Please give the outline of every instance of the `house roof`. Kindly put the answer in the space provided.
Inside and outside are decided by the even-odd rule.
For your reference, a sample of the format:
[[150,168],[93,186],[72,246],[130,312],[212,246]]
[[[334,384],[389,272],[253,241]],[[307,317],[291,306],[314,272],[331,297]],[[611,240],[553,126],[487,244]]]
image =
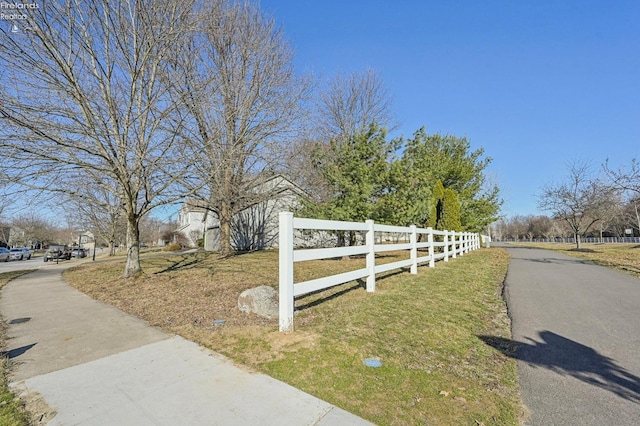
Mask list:
[[[272,188],[274,189],[273,194],[274,196],[278,196],[288,191],[292,191],[297,195],[303,197],[308,197],[308,194],[299,186],[282,174],[277,174],[270,177],[254,186],[259,194],[263,188],[268,187],[270,183],[275,183]],[[203,212],[207,210],[208,204],[206,201],[199,199],[187,199],[183,204],[181,210],[188,212]],[[249,204],[245,207],[248,208],[262,201],[263,200],[258,200]]]

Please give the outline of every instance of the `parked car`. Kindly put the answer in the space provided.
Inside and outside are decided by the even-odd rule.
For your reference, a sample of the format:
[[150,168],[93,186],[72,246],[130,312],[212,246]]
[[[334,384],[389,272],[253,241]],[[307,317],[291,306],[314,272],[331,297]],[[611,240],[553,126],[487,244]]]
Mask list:
[[44,262],[51,260],[69,260],[71,257],[71,252],[66,245],[50,245],[48,250],[45,253],[43,257]]
[[10,251],[7,249],[3,247],[0,247],[0,261],[4,261],[5,262],[9,261],[10,255]]
[[71,250],[71,257],[76,258],[83,258],[87,256],[85,249],[81,248],[75,248]]
[[24,259],[29,260],[31,257],[31,253],[29,249],[25,247],[26,248],[14,248],[10,249],[10,253],[12,261],[13,260],[22,260]]

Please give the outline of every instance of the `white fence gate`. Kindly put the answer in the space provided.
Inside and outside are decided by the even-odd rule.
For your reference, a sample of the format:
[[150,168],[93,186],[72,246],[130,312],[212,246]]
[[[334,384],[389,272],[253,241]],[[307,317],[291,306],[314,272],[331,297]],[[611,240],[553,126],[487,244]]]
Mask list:
[[[321,290],[357,279],[366,278],[366,292],[375,292],[375,274],[403,267],[410,267],[411,274],[416,274],[418,265],[428,261],[430,267],[434,267],[436,260],[448,260],[480,247],[480,236],[474,233],[432,230],[432,228],[403,227],[376,224],[371,219],[363,223],[322,220],[294,217],[293,213],[282,211],[279,215],[279,329],[284,332],[293,331],[294,301],[295,297]],[[349,255],[366,255],[365,268],[302,282],[294,284],[293,267],[295,262],[341,257]],[[365,244],[356,246],[303,249],[294,249],[294,232],[296,230],[353,231],[365,232]],[[375,253],[400,250],[409,250],[411,258],[386,264],[375,265]],[[376,244],[376,233],[402,233],[409,234],[409,243]],[[420,248],[429,250],[427,256],[417,257]],[[427,236],[427,242],[417,242],[420,234]],[[434,247],[442,247],[442,252],[435,253]],[[442,241],[434,241],[434,236],[442,236]]]

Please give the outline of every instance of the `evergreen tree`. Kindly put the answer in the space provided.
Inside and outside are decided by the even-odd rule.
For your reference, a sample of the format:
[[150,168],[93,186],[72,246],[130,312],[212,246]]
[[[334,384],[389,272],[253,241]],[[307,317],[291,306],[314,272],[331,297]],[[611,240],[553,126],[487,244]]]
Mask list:
[[331,187],[332,197],[324,203],[308,206],[307,214],[332,220],[349,221],[362,221],[373,218],[380,219],[379,206],[380,200],[384,195],[390,171],[390,158],[394,150],[393,142],[387,141],[385,130],[374,124],[366,132],[355,134],[345,142],[333,141],[330,146],[330,153],[321,152],[322,156],[315,162]]
[[[402,141],[405,148],[402,159],[407,165],[406,167],[421,176],[420,184],[432,188],[439,179],[444,188],[449,188],[457,194],[460,206],[460,219],[462,228],[471,231],[479,231],[495,220],[499,211],[502,201],[499,197],[499,188],[494,185],[487,185],[484,173],[491,161],[490,157],[484,157],[484,149],[471,150],[470,144],[466,138],[459,138],[454,136],[428,135],[423,127],[414,134],[412,139]],[[430,210],[423,210],[421,219],[416,223],[430,223],[433,210],[435,206],[430,206]]]
[[442,212],[441,227],[438,229],[453,231],[462,231],[462,227],[460,219],[460,206],[457,195],[454,190],[447,188],[444,191],[442,202]]
[[420,226],[424,226],[425,211],[428,212],[431,206],[432,190],[431,186],[424,181],[424,177],[409,166],[409,164],[401,159],[394,159],[389,166],[389,172],[383,190],[383,195],[379,200],[374,220],[400,226],[408,226],[414,224]]
[[[470,144],[466,139],[451,136],[429,135],[422,128],[415,133],[413,139],[387,141],[385,129],[374,124],[365,132],[358,133],[347,139],[336,139],[326,148],[315,152],[313,162],[328,184],[329,193],[326,201],[308,206],[305,214],[314,217],[346,221],[361,221],[373,219],[379,222],[406,226],[412,224],[438,229],[479,231],[495,219],[501,204],[497,186],[486,188],[484,172],[491,159],[483,157],[484,150],[470,151]],[[401,158],[396,158],[395,154],[401,146],[405,149]]]
[[432,203],[428,219],[425,226],[437,229],[442,229],[441,227],[443,216],[444,200],[445,190],[441,180],[437,180],[434,186],[433,192]]

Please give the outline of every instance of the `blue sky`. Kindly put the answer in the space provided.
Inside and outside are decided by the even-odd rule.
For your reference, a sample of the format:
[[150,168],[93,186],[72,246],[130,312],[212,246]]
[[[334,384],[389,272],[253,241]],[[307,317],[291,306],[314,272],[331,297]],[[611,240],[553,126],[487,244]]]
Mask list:
[[608,158],[614,166],[629,164],[632,157],[640,157],[640,1],[594,1],[530,0],[478,1],[280,0],[261,0],[261,7],[280,24],[296,53],[295,64],[299,71],[326,78],[369,68],[377,70],[394,98],[394,112],[400,125],[397,133],[408,136],[424,125],[428,132],[466,136],[474,148],[483,147],[493,161],[488,174],[502,189],[505,201],[503,215],[538,213],[536,195],[545,182],[563,179],[569,161],[592,161],[596,168]]

